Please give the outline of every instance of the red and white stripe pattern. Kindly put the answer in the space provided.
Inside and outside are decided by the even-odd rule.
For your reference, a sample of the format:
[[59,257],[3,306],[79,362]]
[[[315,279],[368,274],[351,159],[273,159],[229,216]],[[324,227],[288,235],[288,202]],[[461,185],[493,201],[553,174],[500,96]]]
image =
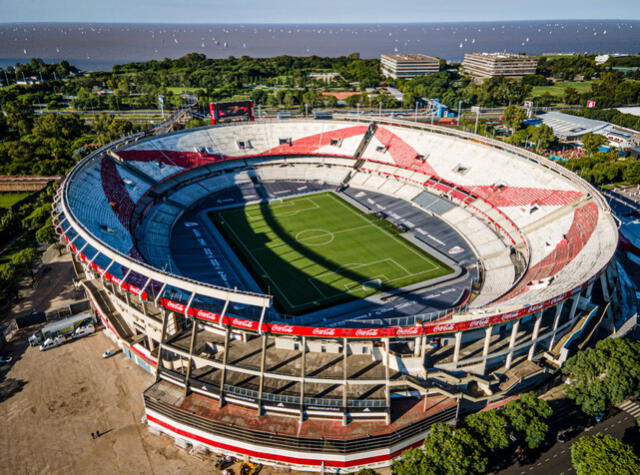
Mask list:
[[420,433],[399,443],[383,449],[379,449],[344,455],[309,451],[299,451],[286,448],[277,448],[270,446],[262,446],[218,435],[213,435],[201,430],[171,419],[147,407],[145,411],[148,425],[173,437],[182,439],[193,445],[203,445],[213,451],[222,451],[234,454],[240,458],[247,456],[258,462],[278,466],[295,465],[297,470],[318,471],[352,471],[365,466],[374,468],[387,466],[406,449],[420,445],[424,439],[427,432]]

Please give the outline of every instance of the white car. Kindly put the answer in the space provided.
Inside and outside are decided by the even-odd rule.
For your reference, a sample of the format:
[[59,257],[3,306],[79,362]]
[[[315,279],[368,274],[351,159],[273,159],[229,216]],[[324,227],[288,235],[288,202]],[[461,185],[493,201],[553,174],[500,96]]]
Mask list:
[[58,335],[57,337],[51,338],[46,339],[44,343],[40,346],[40,350],[43,351],[59,346],[65,342],[66,338],[62,335]]
[[107,351],[102,354],[102,358],[108,358],[116,354],[117,352],[118,351],[113,349]]
[[95,328],[93,324],[89,324],[89,325],[79,327],[75,330],[73,334],[73,338],[77,338],[85,336],[91,334],[95,332]]

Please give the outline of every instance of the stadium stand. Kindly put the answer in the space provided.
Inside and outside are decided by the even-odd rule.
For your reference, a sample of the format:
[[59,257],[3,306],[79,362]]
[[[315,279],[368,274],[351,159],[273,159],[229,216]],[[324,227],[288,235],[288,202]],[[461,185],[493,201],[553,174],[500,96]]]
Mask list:
[[[442,127],[357,116],[333,120],[262,121],[186,130],[164,135],[128,138],[83,159],[66,179],[54,206],[53,223],[75,255],[82,274],[93,277],[86,290],[102,321],[114,328],[113,337],[144,368],[157,372],[157,381],[145,393],[145,413],[149,426],[182,441],[289,468],[336,472],[388,466],[399,450],[419,442],[433,422],[453,418],[459,403],[474,408],[525,390],[528,377],[541,371],[540,360],[560,364],[569,352],[556,352],[557,343],[574,337],[595,314],[600,318],[616,293],[616,273],[610,265],[617,243],[617,230],[606,201],[590,185],[572,173],[532,153],[501,142]],[[406,238],[455,270],[434,285],[425,282],[295,317],[282,314],[254,281],[223,238],[197,221],[206,211],[330,189],[356,207],[390,223]],[[295,433],[291,433],[291,417],[299,418]]]

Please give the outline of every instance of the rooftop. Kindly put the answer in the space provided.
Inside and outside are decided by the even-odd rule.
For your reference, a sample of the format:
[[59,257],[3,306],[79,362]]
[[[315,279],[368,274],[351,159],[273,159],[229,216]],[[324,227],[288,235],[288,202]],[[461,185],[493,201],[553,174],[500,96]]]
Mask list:
[[556,135],[565,136],[580,136],[590,132],[592,133],[599,132],[606,128],[609,124],[604,121],[595,120],[554,111],[542,114],[539,116],[545,124],[551,127]]
[[480,53],[466,53],[465,56],[480,56],[492,58],[497,59],[523,59],[536,58],[538,57],[518,54],[517,53],[497,52],[487,53],[489,52],[484,52]]
[[421,54],[382,54],[381,56],[397,61],[439,61],[438,58]]

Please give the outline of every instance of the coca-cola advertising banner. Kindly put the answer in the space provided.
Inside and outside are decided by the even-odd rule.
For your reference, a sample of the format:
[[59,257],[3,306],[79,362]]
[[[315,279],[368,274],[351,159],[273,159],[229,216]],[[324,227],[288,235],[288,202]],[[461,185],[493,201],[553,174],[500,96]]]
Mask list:
[[[603,269],[580,286],[546,301],[510,312],[479,318],[462,321],[442,321],[403,327],[399,326],[394,326],[379,328],[353,328],[319,327],[302,326],[278,323],[263,322],[260,329],[260,322],[252,320],[229,316],[192,307],[187,310],[186,305],[164,298],[159,299],[159,303],[169,310],[203,320],[229,326],[240,329],[277,334],[302,336],[322,338],[374,338],[397,337],[413,337],[425,334],[426,335],[442,334],[475,329],[511,321],[538,312],[555,305],[573,296],[595,281],[603,271]],[[143,299],[147,299],[147,293],[136,287],[106,272],[104,277],[136,295],[141,295]],[[83,254],[79,253],[76,246],[71,243],[71,247],[81,260],[90,265],[92,269],[102,274],[105,270],[93,263]]]

